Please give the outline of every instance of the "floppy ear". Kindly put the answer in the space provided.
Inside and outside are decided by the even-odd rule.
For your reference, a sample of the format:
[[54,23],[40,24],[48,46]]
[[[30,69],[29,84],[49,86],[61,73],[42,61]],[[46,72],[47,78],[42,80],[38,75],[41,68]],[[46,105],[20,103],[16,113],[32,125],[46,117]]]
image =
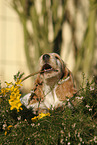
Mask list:
[[31,95],[29,99],[29,104],[32,104],[43,100],[44,95],[43,92],[43,82],[41,76],[40,78],[40,74],[38,74],[36,79],[35,82],[34,87],[32,91]]
[[72,97],[73,97],[73,96],[77,91],[74,85],[73,78],[72,74],[69,69],[65,66],[64,69],[63,75],[62,79],[58,82],[58,87],[57,85],[56,91],[57,97],[58,97],[60,101],[65,101],[68,96],[69,98]]
[[62,71],[63,73],[62,78],[64,78],[68,76],[69,74],[70,76],[70,71],[66,66],[66,65],[62,59],[61,61],[62,67]]
[[43,83],[42,77],[41,79],[40,74],[38,74],[34,84],[36,85],[33,87],[37,87],[35,86],[40,85]]

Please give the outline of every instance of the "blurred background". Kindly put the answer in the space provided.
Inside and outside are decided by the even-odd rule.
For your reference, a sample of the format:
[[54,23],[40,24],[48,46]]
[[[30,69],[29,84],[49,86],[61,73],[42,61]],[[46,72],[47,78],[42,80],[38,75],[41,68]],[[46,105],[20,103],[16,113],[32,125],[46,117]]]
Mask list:
[[[0,0],[0,78],[2,85],[5,81],[9,82],[13,81],[13,76],[19,71],[24,72],[26,76],[33,72],[37,72],[38,61],[39,57],[44,53],[50,52],[54,52],[58,53],[67,65],[67,66],[72,72],[77,86],[80,86],[82,79],[82,73],[84,72],[85,76],[91,80],[95,75],[97,78],[97,0],[83,0],[85,1],[79,0]],[[33,78],[29,78],[23,82],[23,86],[24,90],[28,92],[33,86]]]

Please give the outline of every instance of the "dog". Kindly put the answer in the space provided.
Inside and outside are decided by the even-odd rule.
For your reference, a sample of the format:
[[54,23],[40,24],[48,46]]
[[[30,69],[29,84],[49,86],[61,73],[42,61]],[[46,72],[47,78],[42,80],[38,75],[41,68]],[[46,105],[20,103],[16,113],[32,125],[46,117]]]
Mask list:
[[48,53],[42,55],[39,60],[39,71],[40,73],[38,74],[34,84],[34,88],[33,88],[32,92],[24,96],[21,100],[22,103],[28,108],[32,108],[34,113],[34,114],[38,114],[42,112],[45,113],[46,113],[50,110],[48,109],[55,109],[64,105],[64,101],[68,98],[74,97],[73,96],[76,92],[76,88],[75,88],[72,74],[68,68],[67,69],[66,65],[58,54],[54,53]]

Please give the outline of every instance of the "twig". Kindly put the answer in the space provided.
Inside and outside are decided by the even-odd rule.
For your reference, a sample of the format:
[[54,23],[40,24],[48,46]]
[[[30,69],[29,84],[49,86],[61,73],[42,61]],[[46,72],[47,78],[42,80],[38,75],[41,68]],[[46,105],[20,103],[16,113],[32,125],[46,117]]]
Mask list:
[[22,82],[30,77],[35,75],[41,72],[42,71],[38,71],[38,72],[33,73],[27,76],[22,79]]
[[27,76],[22,79],[22,82],[30,77],[38,74],[38,73],[42,73],[51,71],[54,70],[52,71],[57,71],[59,70],[52,69],[50,70],[45,70],[36,72],[31,74]]

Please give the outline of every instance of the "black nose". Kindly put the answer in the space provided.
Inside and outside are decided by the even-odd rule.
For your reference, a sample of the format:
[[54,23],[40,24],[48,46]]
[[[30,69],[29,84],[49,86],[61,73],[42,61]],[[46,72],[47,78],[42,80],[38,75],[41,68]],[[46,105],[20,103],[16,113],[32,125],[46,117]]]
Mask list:
[[49,60],[50,56],[51,55],[45,54],[43,56],[43,60],[46,62]]

